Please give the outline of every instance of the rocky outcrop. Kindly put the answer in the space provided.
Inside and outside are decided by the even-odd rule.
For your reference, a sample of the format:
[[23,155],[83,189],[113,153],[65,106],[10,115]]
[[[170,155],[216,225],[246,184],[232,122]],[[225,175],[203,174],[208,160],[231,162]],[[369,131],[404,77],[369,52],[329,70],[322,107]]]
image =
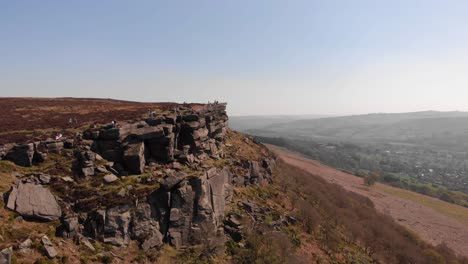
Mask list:
[[[70,156],[70,151],[63,150],[73,146],[75,178],[50,176],[46,174],[24,177],[10,192],[7,207],[25,217],[48,221],[60,218],[62,225],[56,230],[57,235],[82,241],[87,248],[94,250],[87,238],[118,246],[128,246],[131,240],[137,241],[143,250],[157,248],[166,243],[178,248],[218,241],[214,244],[222,245],[226,230],[232,229],[232,234],[239,233],[241,228],[235,217],[225,222],[226,206],[232,198],[234,186],[246,186],[252,184],[264,184],[270,182],[275,160],[266,158],[267,152],[262,152],[257,155],[248,155],[258,160],[247,160],[237,151],[231,151],[225,141],[228,118],[225,111],[226,104],[214,104],[194,109],[181,107],[138,121],[132,121],[88,129],[83,134],[83,138],[76,137],[74,141],[47,141],[11,147],[2,153],[24,166],[30,166],[41,156],[52,153]],[[63,213],[55,197],[42,183],[58,191],[70,190],[70,195],[62,197]],[[51,258],[57,253],[48,239],[43,238],[42,243],[49,248],[48,254]]]
[[64,141],[54,140],[48,140],[40,142],[37,146],[38,150],[43,153],[48,153],[61,154],[63,149],[64,149]]
[[96,159],[96,153],[93,152],[88,149],[77,149],[75,152],[76,161],[75,164],[75,168],[79,173],[81,175],[85,177],[92,176],[95,174],[95,168],[94,163]]
[[30,144],[15,145],[8,151],[6,155],[6,159],[11,161],[20,166],[28,167],[32,166],[35,150],[35,145],[32,143],[28,143]]
[[24,183],[20,182],[18,186],[14,186],[10,192],[7,203],[7,208],[15,211],[24,217],[47,221],[60,219],[61,213],[61,209],[55,196],[46,188],[41,185],[30,183]]
[[224,139],[227,127],[228,118],[225,109],[227,104],[213,104],[205,107],[198,111],[188,108],[180,107],[171,112],[166,112],[158,116],[153,116],[142,121],[119,124],[115,126],[107,126],[87,130],[83,134],[84,139],[93,141],[91,150],[99,154],[105,159],[120,165],[125,170],[124,174],[141,174],[150,161],[155,161],[161,163],[169,163],[176,159],[186,163],[193,163],[198,155],[205,153],[215,158],[222,156],[221,143]]
[[[29,167],[35,164],[43,162],[47,157],[47,153],[61,154],[65,146],[64,141],[60,140],[54,140],[51,139],[43,141],[23,144],[11,144],[3,146],[0,146],[0,159],[5,159],[11,161],[17,165],[25,167]],[[69,144],[66,146],[70,147],[73,146]],[[73,142],[68,140],[67,142]]]
[[219,170],[212,168],[199,177],[189,177],[183,173],[177,173],[167,178],[160,188],[148,196],[146,201],[141,201],[137,205],[129,204],[90,212],[85,222],[85,234],[95,239],[118,246],[126,246],[131,238],[140,242],[141,247],[145,250],[161,246],[165,242],[169,243],[175,247],[180,248],[200,243],[203,241],[223,237],[223,222],[226,203],[232,198],[232,174],[226,169]]
[[145,166],[145,144],[141,141],[137,141],[135,142],[128,142],[124,145],[124,149],[123,160],[125,165],[127,169],[130,174],[142,174]]
[[265,159],[261,161],[249,161],[247,166],[249,171],[246,180],[252,184],[262,183],[260,184],[262,184],[266,182],[270,183],[271,181],[270,177],[272,173],[274,166],[276,165],[274,159],[268,158],[270,159]]

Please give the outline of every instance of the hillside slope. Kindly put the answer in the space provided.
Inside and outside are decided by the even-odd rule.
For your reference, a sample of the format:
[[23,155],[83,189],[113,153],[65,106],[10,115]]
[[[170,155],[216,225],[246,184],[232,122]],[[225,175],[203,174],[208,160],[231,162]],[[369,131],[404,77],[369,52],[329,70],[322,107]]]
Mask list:
[[371,187],[364,186],[361,178],[355,176],[332,168],[315,161],[310,160],[297,153],[291,152],[284,149],[273,146],[269,146],[281,159],[288,164],[306,171],[311,174],[322,178],[331,183],[341,185],[344,189],[368,198],[373,202],[379,212],[389,215],[396,221],[412,230],[424,239],[434,245],[445,244],[452,249],[458,254],[468,256],[468,208],[458,206],[429,197],[381,184]]
[[[185,104],[181,105],[147,104],[103,100],[101,106],[95,106],[99,99],[19,99],[14,100],[35,102],[30,106],[39,111],[34,123],[28,114],[19,119],[9,118],[10,125],[19,129],[25,124],[20,137],[14,137],[15,141],[0,145],[0,190],[3,204],[0,209],[0,263],[270,263],[441,263],[445,262],[466,263],[463,259],[457,258],[449,248],[431,246],[397,224],[388,217],[378,214],[370,200],[277,159],[269,149],[252,138],[229,129],[225,104]],[[90,112],[82,124],[63,125],[70,113],[64,110],[67,104],[71,105],[74,113]],[[107,109],[122,117],[116,122],[108,123]],[[1,134],[3,140],[13,139],[10,133]],[[109,103],[114,106],[121,104],[119,110],[104,107]],[[60,132],[64,134],[54,139],[52,135]],[[63,121],[48,122],[55,117]],[[12,112],[24,111],[15,107]]]

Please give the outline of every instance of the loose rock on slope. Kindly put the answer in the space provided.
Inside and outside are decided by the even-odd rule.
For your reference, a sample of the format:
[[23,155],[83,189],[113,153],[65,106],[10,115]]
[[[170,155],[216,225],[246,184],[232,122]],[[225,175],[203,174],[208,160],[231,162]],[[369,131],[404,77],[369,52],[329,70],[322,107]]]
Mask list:
[[58,219],[61,215],[61,209],[55,196],[46,188],[41,185],[20,182],[17,187],[13,187],[8,197],[7,208],[15,211],[22,216],[42,220],[49,221]]

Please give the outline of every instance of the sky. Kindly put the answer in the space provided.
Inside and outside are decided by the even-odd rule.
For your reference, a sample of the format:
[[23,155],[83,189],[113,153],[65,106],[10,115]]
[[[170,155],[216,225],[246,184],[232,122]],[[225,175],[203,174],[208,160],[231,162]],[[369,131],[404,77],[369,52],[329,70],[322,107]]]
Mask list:
[[130,1],[110,0],[50,1],[0,1],[0,97],[88,97],[111,98],[138,101],[205,102],[217,100],[227,102],[229,115],[337,115],[385,112],[405,112],[431,110],[468,112],[468,1],[464,0],[252,0]]

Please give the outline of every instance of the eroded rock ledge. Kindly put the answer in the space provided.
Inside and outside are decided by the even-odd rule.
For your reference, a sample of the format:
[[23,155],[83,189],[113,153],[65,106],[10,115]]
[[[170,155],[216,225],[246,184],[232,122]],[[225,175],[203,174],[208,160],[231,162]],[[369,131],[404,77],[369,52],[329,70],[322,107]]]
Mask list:
[[[238,140],[249,142],[250,154],[262,149],[262,153],[254,156],[242,156],[242,146],[237,146],[237,142],[225,144],[229,130],[225,104],[212,104],[196,110],[182,105],[172,110],[159,113],[151,113],[145,118],[97,127],[93,127],[83,131],[82,136],[72,139],[51,140],[20,145],[11,145],[0,147],[1,157],[12,161],[21,166],[32,166],[45,161],[50,153],[61,154],[67,150],[74,154],[70,158],[74,160],[72,166],[74,175],[58,175],[43,181],[44,175],[21,180],[9,194],[8,207],[21,215],[42,220],[61,219],[61,226],[57,228],[57,235],[70,238],[81,238],[86,237],[117,246],[127,246],[132,239],[138,241],[142,249],[156,248],[167,242],[178,249],[210,241],[219,244],[223,244],[226,207],[233,196],[233,188],[255,184],[269,183],[275,164],[274,158],[250,139],[240,136]],[[133,177],[138,180],[135,186],[127,186],[114,193],[108,191],[104,186],[115,186],[120,182]],[[38,202],[23,205],[21,196],[35,195]],[[102,182],[93,189],[75,190],[80,187],[96,184],[102,177]],[[100,199],[103,191],[108,192],[105,199]],[[49,184],[55,196],[43,184]],[[24,187],[32,190],[24,195]]]

